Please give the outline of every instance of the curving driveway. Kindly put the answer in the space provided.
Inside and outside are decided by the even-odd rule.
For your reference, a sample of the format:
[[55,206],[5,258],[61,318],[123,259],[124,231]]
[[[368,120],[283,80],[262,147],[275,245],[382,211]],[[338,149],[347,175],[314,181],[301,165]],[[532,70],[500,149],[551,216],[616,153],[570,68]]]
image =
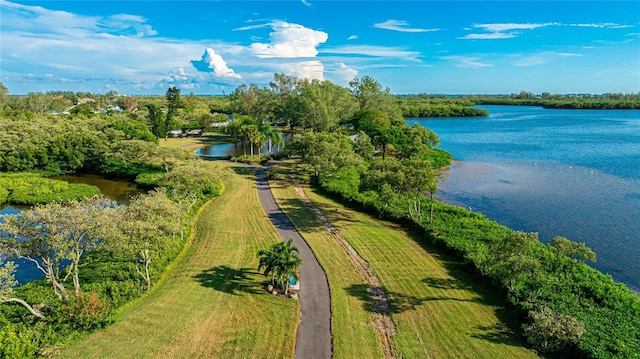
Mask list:
[[255,170],[258,196],[265,212],[282,238],[286,240],[293,238],[293,243],[299,250],[299,256],[303,262],[300,268],[300,286],[299,297],[301,309],[301,317],[296,336],[295,357],[300,359],[331,358],[332,354],[331,331],[331,318],[330,295],[327,278],[325,273],[308,245],[277,205],[270,189],[267,178],[267,170],[264,166]]

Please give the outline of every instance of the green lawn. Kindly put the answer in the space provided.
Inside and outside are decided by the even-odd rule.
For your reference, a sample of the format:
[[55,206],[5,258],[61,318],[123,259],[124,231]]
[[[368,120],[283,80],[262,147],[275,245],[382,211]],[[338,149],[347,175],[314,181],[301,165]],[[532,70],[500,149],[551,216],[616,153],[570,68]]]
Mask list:
[[[509,316],[499,305],[500,301],[487,289],[476,283],[461,270],[459,261],[439,254],[437,250],[420,245],[398,226],[377,220],[369,216],[346,208],[305,188],[307,195],[369,264],[379,277],[391,300],[391,314],[397,328],[393,343],[397,353],[406,358],[537,358],[536,354],[515,340],[505,324]],[[330,242],[317,221],[305,210],[301,210],[295,192],[282,181],[273,182],[278,201],[302,232],[327,272],[331,290],[334,321],[334,349],[337,357],[369,357],[380,356],[379,352],[363,354],[365,350],[371,350],[378,345],[367,324],[371,314],[366,286],[355,270],[349,266],[337,243]]]
[[258,200],[252,171],[236,168],[237,173],[227,181],[225,193],[201,211],[192,243],[166,274],[162,282],[143,298],[122,310],[116,317],[116,322],[104,330],[96,332],[62,350],[61,357],[80,358],[292,358],[294,353],[296,328],[299,317],[298,301],[276,297],[263,290],[266,279],[257,272],[256,252],[280,240],[264,213]]

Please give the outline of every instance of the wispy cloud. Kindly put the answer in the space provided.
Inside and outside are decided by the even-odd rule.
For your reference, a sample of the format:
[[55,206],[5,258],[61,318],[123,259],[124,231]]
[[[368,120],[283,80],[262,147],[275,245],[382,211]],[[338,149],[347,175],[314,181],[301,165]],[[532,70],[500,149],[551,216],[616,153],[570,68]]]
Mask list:
[[303,4],[308,7],[312,6],[313,4],[307,0],[301,0],[302,4]]
[[390,19],[386,21],[381,23],[376,23],[372,26],[375,28],[384,29],[394,31],[416,33],[425,32],[429,32],[440,31],[436,28],[429,29],[423,28],[411,28],[407,22],[402,20],[396,20]]
[[441,59],[453,62],[457,67],[466,68],[479,68],[492,67],[493,65],[479,61],[481,58],[473,56],[451,55],[453,56],[447,56],[441,57]]
[[346,39],[349,40],[354,40],[360,38],[356,35],[351,35]]
[[473,29],[483,30],[486,32],[478,33],[473,33],[465,35],[460,39],[483,40],[506,39],[515,37],[519,34],[521,30],[532,30],[543,27],[560,25],[560,23],[551,22],[549,23],[498,23],[476,24],[473,25]]
[[564,52],[559,52],[548,51],[544,52],[540,52],[535,54],[525,56],[520,58],[513,62],[513,66],[524,67],[528,67],[541,65],[549,63],[554,61],[560,58],[577,57],[582,56],[581,54]]
[[614,23],[582,23],[578,24],[569,24],[568,26],[578,27],[597,28],[619,29],[629,28],[633,28],[635,26],[631,25],[626,25]]
[[410,61],[420,61],[417,56],[421,56],[419,52],[406,50],[398,47],[391,47],[367,45],[357,45],[355,46],[340,46],[331,48],[323,49],[323,53],[331,54],[354,55],[361,55],[375,57],[395,58]]

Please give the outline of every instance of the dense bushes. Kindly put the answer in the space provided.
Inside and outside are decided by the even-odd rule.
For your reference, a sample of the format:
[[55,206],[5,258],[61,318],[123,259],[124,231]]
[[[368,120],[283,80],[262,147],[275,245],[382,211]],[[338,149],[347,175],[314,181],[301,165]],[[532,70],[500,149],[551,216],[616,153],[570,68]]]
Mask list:
[[93,196],[101,192],[96,186],[84,184],[74,184],[64,181],[45,178],[38,174],[32,173],[0,173],[0,203],[8,203],[26,205],[32,205],[40,203],[48,203],[56,201],[64,201],[84,198]]

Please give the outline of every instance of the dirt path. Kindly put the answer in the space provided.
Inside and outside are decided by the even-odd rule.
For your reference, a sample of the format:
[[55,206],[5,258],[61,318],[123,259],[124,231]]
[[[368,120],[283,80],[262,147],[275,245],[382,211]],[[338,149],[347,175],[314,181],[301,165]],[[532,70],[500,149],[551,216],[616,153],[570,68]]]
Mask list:
[[325,229],[345,250],[350,260],[356,269],[367,283],[373,310],[375,314],[373,320],[373,325],[377,333],[381,339],[384,353],[386,358],[396,358],[391,338],[396,332],[395,326],[390,316],[390,308],[386,293],[379,279],[367,263],[333,225],[329,221],[319,209],[309,200],[300,184],[292,173],[290,176],[295,185],[296,192],[300,198],[322,223]]
[[301,311],[301,316],[296,335],[295,357],[300,359],[315,358],[332,358],[331,321],[331,307],[329,287],[326,274],[308,245],[289,220],[280,209],[276,203],[269,186],[267,178],[267,169],[262,167],[255,170],[258,195],[265,212],[282,238],[286,240],[293,238],[293,243],[299,250],[299,255],[303,262],[300,268],[300,287],[299,296]]

